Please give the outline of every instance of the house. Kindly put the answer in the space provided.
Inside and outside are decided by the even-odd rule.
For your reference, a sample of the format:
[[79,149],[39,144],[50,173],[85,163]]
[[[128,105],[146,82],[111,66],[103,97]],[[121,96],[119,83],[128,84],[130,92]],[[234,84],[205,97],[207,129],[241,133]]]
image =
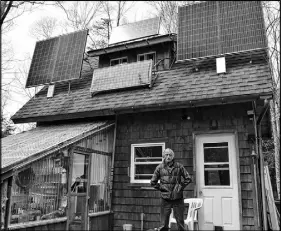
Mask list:
[[[14,123],[37,122],[37,127],[33,130],[2,139],[1,192],[2,209],[4,216],[4,228],[13,230],[26,228],[54,230],[68,229],[75,230],[87,229],[94,230],[122,230],[124,224],[132,224],[134,230],[146,230],[160,226],[160,193],[152,188],[149,183],[154,169],[162,160],[162,151],[168,147],[174,150],[176,160],[181,161],[194,180],[184,191],[184,197],[199,197],[204,199],[203,207],[199,211],[199,226],[203,231],[218,228],[233,230],[261,230],[265,222],[263,201],[264,197],[263,179],[260,173],[263,166],[261,139],[270,135],[268,103],[272,96],[271,83],[260,2],[204,2],[179,8],[179,34],[145,34],[122,41],[119,37],[107,48],[89,51],[89,57],[99,57],[98,69],[83,71],[81,78],[55,83],[55,89],[47,85],[19,110],[12,118]],[[142,23],[156,22],[152,19]],[[222,15],[217,19],[217,10]],[[215,24],[219,18],[221,24]],[[214,42],[218,37],[220,42]]]

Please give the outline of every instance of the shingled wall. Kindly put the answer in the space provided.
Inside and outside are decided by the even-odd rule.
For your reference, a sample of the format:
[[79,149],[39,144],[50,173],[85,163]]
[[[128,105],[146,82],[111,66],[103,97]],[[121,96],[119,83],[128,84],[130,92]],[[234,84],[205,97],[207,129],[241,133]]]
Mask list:
[[[160,216],[160,196],[159,192],[154,190],[142,189],[140,184],[131,184],[129,174],[130,159],[131,151],[130,146],[132,143],[166,141],[166,147],[170,147],[175,151],[176,159],[181,162],[192,176],[194,179],[193,168],[193,144],[192,131],[210,131],[210,120],[218,120],[218,130],[231,129],[238,132],[241,190],[242,220],[241,222],[244,230],[256,230],[254,217],[257,217],[257,211],[255,205],[256,200],[254,195],[253,172],[251,166],[252,161],[250,156],[251,152],[250,145],[248,141],[248,134],[254,134],[253,122],[247,117],[247,110],[251,110],[251,103],[243,104],[224,105],[187,109],[181,109],[153,112],[144,112],[133,114],[119,115],[117,125],[116,149],[114,171],[113,199],[114,221],[114,230],[122,230],[122,225],[128,223],[133,224],[133,230],[141,229],[141,213],[144,213],[144,230],[152,229],[159,226]],[[184,197],[194,197],[194,182],[184,190]],[[192,115],[191,120],[183,120],[182,116],[187,114]],[[268,127],[263,126],[263,131],[268,132]],[[143,184],[143,186],[148,186],[148,184]]]

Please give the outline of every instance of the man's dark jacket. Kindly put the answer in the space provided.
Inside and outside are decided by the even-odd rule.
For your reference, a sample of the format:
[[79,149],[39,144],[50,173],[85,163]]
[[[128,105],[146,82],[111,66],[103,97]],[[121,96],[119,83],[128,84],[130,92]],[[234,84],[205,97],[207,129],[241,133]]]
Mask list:
[[[155,189],[160,190],[162,199],[171,200],[182,199],[183,197],[183,191],[186,186],[191,182],[191,177],[183,166],[183,165],[173,160],[168,165],[164,163],[164,162],[158,165],[155,170],[151,180],[151,184]],[[158,182],[159,178],[160,180],[160,185]]]

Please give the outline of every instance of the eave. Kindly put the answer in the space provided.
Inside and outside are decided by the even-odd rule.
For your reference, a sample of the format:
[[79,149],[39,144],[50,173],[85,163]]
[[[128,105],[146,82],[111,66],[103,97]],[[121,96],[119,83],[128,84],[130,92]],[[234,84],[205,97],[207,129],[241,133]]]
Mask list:
[[153,46],[151,45],[159,44],[167,42],[176,41],[176,34],[169,34],[165,35],[161,35],[154,37],[147,37],[142,39],[131,41],[115,44],[114,46],[110,46],[105,48],[94,50],[88,51],[87,54],[91,57],[97,56],[110,53],[136,48],[145,47],[149,45]]
[[272,94],[266,93],[262,94],[258,94],[244,95],[224,97],[195,100],[192,100],[184,102],[180,101],[181,102],[174,102],[162,104],[156,104],[144,105],[129,107],[124,107],[116,109],[112,108],[100,110],[85,112],[80,112],[69,114],[52,115],[46,116],[33,117],[13,119],[14,124],[20,123],[37,122],[44,122],[65,120],[89,118],[110,116],[114,116],[119,114],[136,113],[152,111],[170,110],[174,109],[189,108],[201,107],[208,106],[230,104],[250,102],[262,99],[272,99]]

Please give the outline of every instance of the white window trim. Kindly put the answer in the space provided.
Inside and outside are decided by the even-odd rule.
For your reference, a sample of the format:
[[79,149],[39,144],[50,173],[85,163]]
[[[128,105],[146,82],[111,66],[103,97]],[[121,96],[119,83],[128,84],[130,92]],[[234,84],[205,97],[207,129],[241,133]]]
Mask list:
[[[150,180],[138,180],[134,179],[135,177],[135,160],[134,162],[135,152],[134,154],[135,147],[145,147],[158,146],[162,146],[162,153],[165,149],[165,142],[161,142],[157,143],[147,143],[131,144],[131,156],[130,173],[130,183],[150,183]],[[163,161],[159,162],[147,162],[143,163],[141,162],[137,164],[159,164]],[[161,157],[162,159],[162,156]]]
[[120,63],[121,60],[125,58],[127,59],[127,64],[128,62],[128,57],[127,56],[123,57],[122,57],[114,59],[110,59],[110,66],[113,66],[111,65],[112,61],[119,60],[119,62],[118,66],[119,65],[123,63]]
[[[156,52],[154,51],[152,52],[145,53],[139,54],[137,56],[137,61],[140,61],[140,56],[143,55],[145,56],[149,54],[154,54],[155,59],[154,60],[154,65],[156,62]],[[143,60],[148,60],[146,59],[145,59]]]

